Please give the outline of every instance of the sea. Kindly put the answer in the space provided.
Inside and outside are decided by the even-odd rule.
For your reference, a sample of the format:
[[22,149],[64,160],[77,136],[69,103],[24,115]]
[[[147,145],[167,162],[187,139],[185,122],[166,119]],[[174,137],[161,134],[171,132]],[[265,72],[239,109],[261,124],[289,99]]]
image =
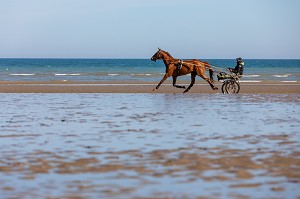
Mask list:
[[[118,81],[136,81],[155,82],[160,81],[163,76],[165,71],[165,67],[162,61],[153,62],[149,59],[44,59],[0,58],[0,81],[81,81],[85,82]],[[284,82],[300,82],[300,59],[245,59],[244,77],[240,81],[251,82],[269,81]],[[216,72],[226,72],[227,68],[235,66],[235,59],[202,59],[211,64]],[[190,80],[189,75],[178,78],[178,80]],[[198,77],[196,81],[205,81]]]

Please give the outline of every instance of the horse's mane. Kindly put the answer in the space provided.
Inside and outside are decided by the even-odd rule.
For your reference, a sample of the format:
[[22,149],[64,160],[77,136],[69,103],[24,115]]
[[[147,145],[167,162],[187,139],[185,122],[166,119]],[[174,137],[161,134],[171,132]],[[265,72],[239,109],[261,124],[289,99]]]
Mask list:
[[173,58],[167,51],[161,50],[161,51],[165,53],[171,58]]

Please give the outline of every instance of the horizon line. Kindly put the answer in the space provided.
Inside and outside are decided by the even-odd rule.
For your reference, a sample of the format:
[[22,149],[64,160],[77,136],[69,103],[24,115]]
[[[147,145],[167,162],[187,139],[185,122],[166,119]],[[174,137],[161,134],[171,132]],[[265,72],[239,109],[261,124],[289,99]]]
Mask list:
[[[107,58],[85,57],[0,57],[0,59],[112,59],[127,60],[134,59],[139,60],[137,59],[143,60],[152,59],[150,58]],[[263,60],[300,60],[300,58],[242,58],[245,60],[254,60],[258,59]],[[223,59],[228,60],[237,59],[235,58],[180,58],[184,60],[191,59]],[[173,59],[177,59],[179,58],[175,58]]]

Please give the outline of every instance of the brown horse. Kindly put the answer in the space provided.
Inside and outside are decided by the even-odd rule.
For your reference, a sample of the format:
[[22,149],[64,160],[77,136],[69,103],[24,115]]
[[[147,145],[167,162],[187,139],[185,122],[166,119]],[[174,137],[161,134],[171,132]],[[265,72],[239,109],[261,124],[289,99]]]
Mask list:
[[[163,78],[156,87],[153,91],[156,91],[160,86],[167,78],[172,76],[173,78],[173,86],[177,88],[181,88],[186,89],[184,93],[188,92],[195,82],[195,78],[197,74],[199,76],[202,78],[207,81],[212,88],[213,90],[217,90],[218,88],[213,85],[213,71],[209,63],[194,59],[192,60],[187,60],[181,61],[183,60],[173,58],[169,53],[158,48],[158,51],[152,56],[151,60],[154,61],[159,60],[163,60],[164,63],[166,67],[166,73]],[[177,76],[186,75],[190,73],[191,73],[191,82],[189,86],[188,87],[176,85]],[[209,70],[210,75],[209,79],[205,74],[205,70]]]

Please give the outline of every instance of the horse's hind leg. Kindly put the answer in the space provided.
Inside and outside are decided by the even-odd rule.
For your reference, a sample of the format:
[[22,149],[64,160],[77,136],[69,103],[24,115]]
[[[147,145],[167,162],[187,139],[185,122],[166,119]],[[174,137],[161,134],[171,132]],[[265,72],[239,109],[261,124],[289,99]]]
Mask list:
[[201,77],[202,78],[207,81],[213,90],[218,90],[218,88],[214,86],[211,79],[207,77],[206,78],[205,71],[204,70],[198,69],[197,70],[197,75]]
[[185,89],[187,87],[184,86],[176,85],[177,76],[173,76],[173,86],[177,88],[181,88]]
[[193,85],[194,85],[195,81],[196,74],[197,73],[193,72],[191,74],[191,82],[189,86],[184,92],[184,93],[188,92]]
[[218,87],[215,87],[210,79],[211,78],[209,78],[204,75],[201,75],[203,76],[199,76],[201,77],[208,82],[212,89],[214,90],[218,90]]

